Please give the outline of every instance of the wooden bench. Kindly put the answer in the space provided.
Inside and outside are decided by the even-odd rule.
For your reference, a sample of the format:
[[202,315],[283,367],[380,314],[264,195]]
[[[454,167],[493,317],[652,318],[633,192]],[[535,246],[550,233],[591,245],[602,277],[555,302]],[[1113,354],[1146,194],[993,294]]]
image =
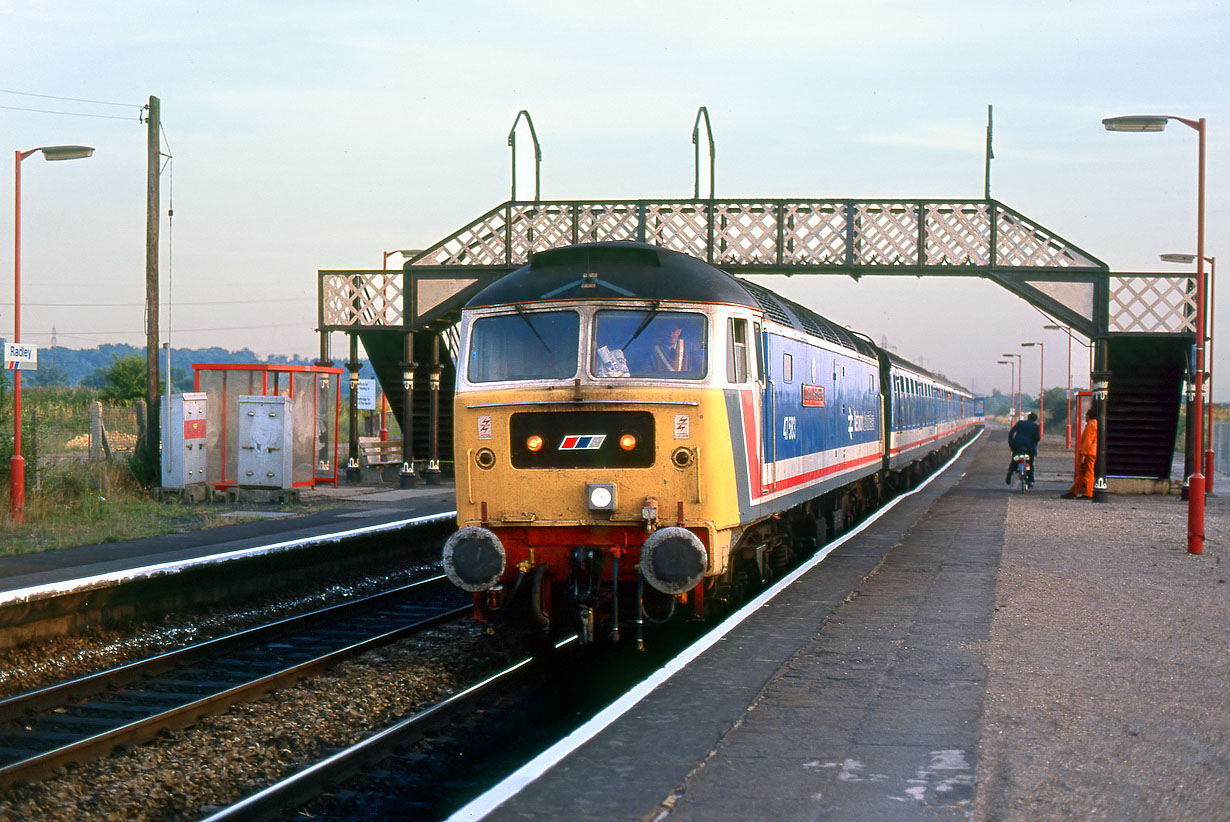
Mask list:
[[359,448],[361,467],[370,467],[382,471],[384,466],[389,465],[401,466],[402,460],[401,440],[381,440],[376,437],[359,437]]

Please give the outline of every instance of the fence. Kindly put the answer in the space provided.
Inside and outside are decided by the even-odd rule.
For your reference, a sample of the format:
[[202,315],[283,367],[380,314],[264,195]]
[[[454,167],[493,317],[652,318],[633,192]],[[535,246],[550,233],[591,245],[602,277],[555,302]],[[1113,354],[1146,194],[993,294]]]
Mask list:
[[[133,455],[139,438],[143,433],[145,417],[144,403],[127,406],[107,406],[95,401],[83,409],[79,404],[36,403],[27,413],[23,408],[22,447],[27,487],[37,488],[50,472],[69,473],[87,468],[89,464],[110,461],[127,464]],[[4,454],[0,455],[0,473],[7,474],[14,441],[10,432],[4,439]],[[12,428],[10,419],[4,421],[4,428]]]
[[1214,421],[1213,425],[1212,440],[1211,445],[1214,452],[1214,474],[1230,476],[1230,423]]

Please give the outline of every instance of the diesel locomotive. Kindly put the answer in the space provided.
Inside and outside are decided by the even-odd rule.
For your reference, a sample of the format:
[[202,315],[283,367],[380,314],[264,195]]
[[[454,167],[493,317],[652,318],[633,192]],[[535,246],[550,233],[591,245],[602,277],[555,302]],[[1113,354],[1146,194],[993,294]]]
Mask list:
[[467,303],[461,318],[454,420],[458,526],[444,547],[443,566],[454,584],[473,594],[477,618],[540,639],[575,629],[584,642],[619,637],[620,628],[666,619],[677,610],[702,617],[727,608],[897,491],[914,482],[973,432],[979,422],[972,393],[875,345],[872,341],[766,289],[685,254],[634,242],[579,244],[535,253],[527,265],[493,282]]

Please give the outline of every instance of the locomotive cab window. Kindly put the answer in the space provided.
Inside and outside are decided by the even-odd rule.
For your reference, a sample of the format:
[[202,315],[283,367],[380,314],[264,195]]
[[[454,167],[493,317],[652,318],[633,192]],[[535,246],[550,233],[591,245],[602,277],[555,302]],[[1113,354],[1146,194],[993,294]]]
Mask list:
[[467,375],[470,382],[494,382],[498,381],[571,379],[576,375],[579,340],[579,315],[574,311],[552,311],[534,312],[522,311],[517,313],[479,318],[472,325],[469,342]]
[[669,312],[652,310],[600,310],[594,316],[593,348],[590,367],[594,376],[601,378],[620,377],[670,379],[702,379],[707,371],[706,319],[703,315],[684,312]]
[[748,371],[747,356],[748,352],[747,329],[747,320],[740,318],[729,319],[728,337],[727,380],[732,383],[744,383],[748,381]]

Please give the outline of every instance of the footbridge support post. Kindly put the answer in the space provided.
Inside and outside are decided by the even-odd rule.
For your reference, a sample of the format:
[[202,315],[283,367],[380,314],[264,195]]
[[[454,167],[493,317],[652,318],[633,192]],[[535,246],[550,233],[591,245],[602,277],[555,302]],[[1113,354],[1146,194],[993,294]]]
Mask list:
[[425,477],[427,485],[436,486],[441,484],[441,474],[439,452],[440,393],[442,365],[440,361],[440,334],[433,334],[431,342],[431,363],[429,371],[429,454]]
[[408,489],[417,487],[417,478],[414,468],[413,443],[414,418],[413,407],[414,373],[418,365],[413,359],[413,331],[406,331],[404,337],[402,369],[403,373],[402,385],[403,389],[402,450],[403,460],[399,477],[399,488]]
[[348,380],[349,392],[348,408],[349,430],[348,455],[346,471],[346,481],[351,484],[360,482],[361,474],[359,463],[358,396],[359,372],[362,365],[358,358],[358,335],[352,332],[349,336],[349,359],[345,364],[349,374]]

